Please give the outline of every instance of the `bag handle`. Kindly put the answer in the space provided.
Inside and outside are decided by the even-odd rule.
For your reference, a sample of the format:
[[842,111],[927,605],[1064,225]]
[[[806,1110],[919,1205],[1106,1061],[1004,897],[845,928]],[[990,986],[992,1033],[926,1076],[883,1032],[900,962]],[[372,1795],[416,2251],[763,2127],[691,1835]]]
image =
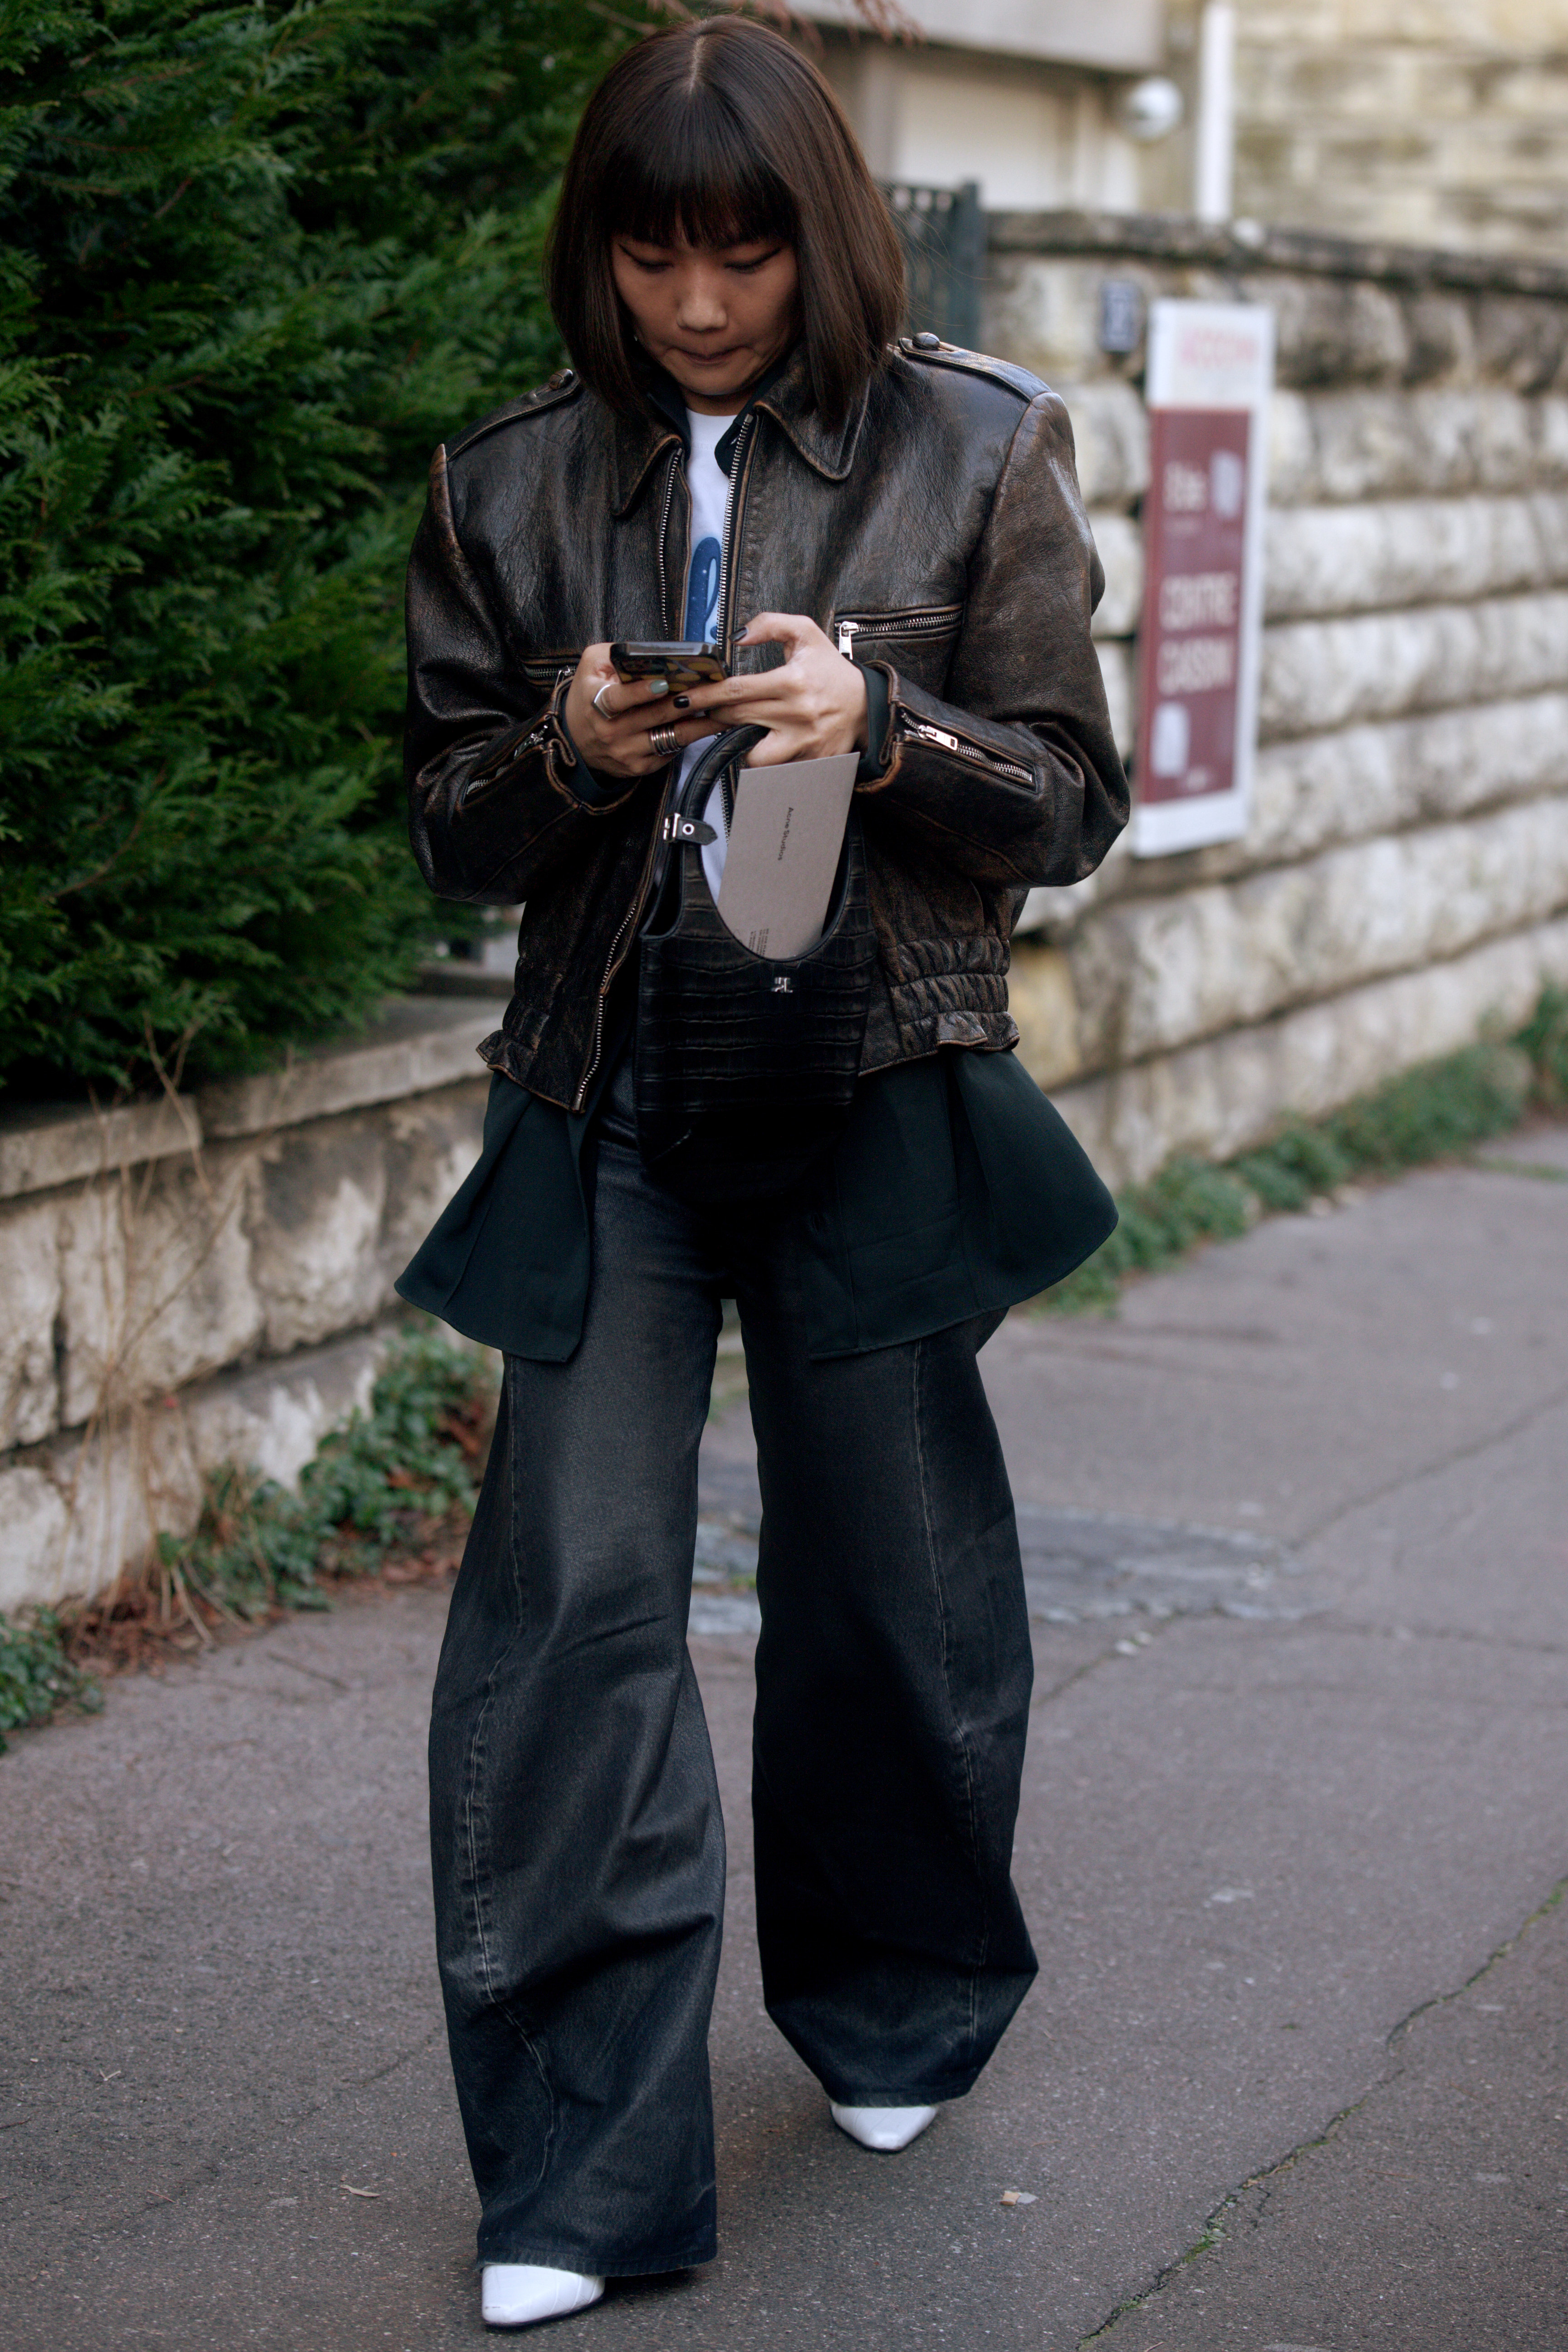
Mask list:
[[705,836],[713,837],[708,828],[700,825],[698,813],[713,785],[725,770],[744,756],[769,731],[763,728],[749,724],[722,731],[696,761],[663,825],[664,839],[673,843],[698,843]]

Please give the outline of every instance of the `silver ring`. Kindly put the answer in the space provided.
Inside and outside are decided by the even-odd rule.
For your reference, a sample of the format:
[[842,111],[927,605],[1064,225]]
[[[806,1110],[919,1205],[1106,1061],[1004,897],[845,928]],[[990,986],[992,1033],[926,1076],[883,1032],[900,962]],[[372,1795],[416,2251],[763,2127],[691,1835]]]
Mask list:
[[661,757],[667,759],[674,756],[681,749],[677,730],[672,725],[662,725],[649,730],[648,740],[653,751]]
[[606,681],[597,691],[592,698],[592,706],[595,712],[606,719],[612,719],[617,715],[607,711],[605,707],[604,698],[608,691],[611,681]]

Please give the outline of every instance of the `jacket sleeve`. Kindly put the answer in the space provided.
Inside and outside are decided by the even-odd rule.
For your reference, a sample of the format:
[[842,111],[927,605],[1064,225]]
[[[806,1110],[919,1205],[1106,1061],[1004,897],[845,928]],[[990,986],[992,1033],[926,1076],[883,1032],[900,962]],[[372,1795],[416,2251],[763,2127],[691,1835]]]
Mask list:
[[404,752],[412,845],[426,882],[442,898],[514,905],[584,852],[585,828],[637,789],[637,780],[611,786],[595,778],[580,760],[561,718],[567,680],[542,702],[509,651],[490,601],[457,534],[444,449],[437,448],[430,468],[428,502],[412,550],[405,592],[409,681]]
[[917,829],[970,879],[1007,888],[1071,883],[1094,870],[1128,819],[1128,785],[1115,744],[1089,624],[1104,579],[1078,488],[1070,423],[1061,401],[1042,392],[1019,421],[970,571],[964,618],[947,680],[946,701],[888,671],[889,714],[882,770],[859,786],[889,817]]

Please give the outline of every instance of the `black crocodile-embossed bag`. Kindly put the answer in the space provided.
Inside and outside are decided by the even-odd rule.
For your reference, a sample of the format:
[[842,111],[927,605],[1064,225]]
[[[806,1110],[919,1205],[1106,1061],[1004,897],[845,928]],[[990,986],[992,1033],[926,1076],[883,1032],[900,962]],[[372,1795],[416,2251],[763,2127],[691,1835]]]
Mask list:
[[696,763],[664,825],[667,863],[640,940],[634,1082],[639,1153],[649,1176],[692,1203],[765,1199],[787,1192],[833,1144],[847,1120],[859,1066],[875,957],[858,814],[852,806],[825,929],[820,940],[798,958],[773,959],[750,951],[720,918],[702,866],[701,847],[713,835],[698,814],[716,781],[740,760],[764,730],[744,727],[723,733]]

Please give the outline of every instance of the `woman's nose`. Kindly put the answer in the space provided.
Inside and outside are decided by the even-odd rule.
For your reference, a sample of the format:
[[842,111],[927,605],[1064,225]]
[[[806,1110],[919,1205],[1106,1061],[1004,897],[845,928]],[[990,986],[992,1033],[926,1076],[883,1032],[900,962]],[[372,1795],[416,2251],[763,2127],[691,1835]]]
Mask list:
[[709,331],[725,325],[727,313],[721,289],[700,279],[684,285],[679,293],[676,314],[679,326],[689,331]]

